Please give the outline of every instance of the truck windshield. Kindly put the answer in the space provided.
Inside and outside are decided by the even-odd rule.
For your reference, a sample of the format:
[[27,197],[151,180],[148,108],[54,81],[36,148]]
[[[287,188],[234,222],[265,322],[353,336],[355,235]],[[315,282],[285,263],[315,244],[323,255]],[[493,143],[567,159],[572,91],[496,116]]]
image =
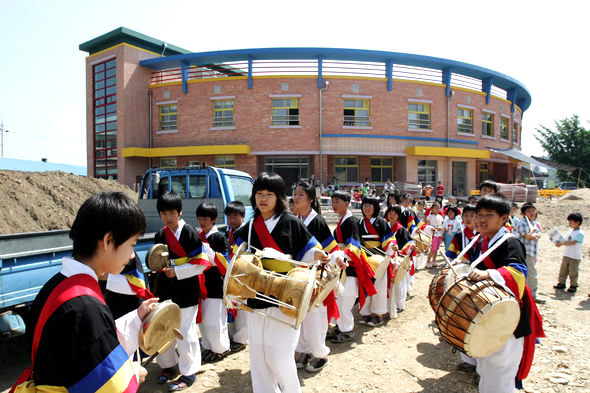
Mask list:
[[234,194],[234,199],[242,202],[246,206],[251,206],[250,199],[253,185],[251,179],[245,178],[244,177],[230,176],[230,180]]
[[177,176],[171,176],[171,185],[172,183],[171,191],[176,193],[177,194],[182,198],[186,198],[186,176],[184,173],[183,175]]

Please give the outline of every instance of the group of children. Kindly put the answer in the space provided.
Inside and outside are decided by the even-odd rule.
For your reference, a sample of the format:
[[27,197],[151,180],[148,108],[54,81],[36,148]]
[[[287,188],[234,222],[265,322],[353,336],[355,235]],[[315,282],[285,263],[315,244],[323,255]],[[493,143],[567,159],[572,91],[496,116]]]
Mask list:
[[[526,245],[506,232],[519,233],[525,243],[537,241],[540,230],[530,205],[522,205],[523,218],[517,224],[510,213],[513,207],[499,194],[487,195],[486,185],[480,187],[482,197],[477,204],[464,206],[460,227],[456,223],[459,213],[453,205],[445,209],[447,222],[441,219],[440,205],[435,202],[428,213],[418,204],[418,213],[412,209],[410,196],[389,204],[382,218],[378,199],[367,195],[362,202],[362,221],[350,212],[351,194],[336,190],[332,196],[332,208],[341,218],[332,234],[322,216],[313,186],[303,181],[295,188],[294,199],[298,216],[289,213],[284,182],[278,174],[263,172],[255,181],[251,196],[255,217],[244,223],[245,205],[234,201],[225,208],[230,230],[224,236],[216,229],[217,208],[205,202],[196,209],[200,231],[182,219],[182,200],[172,192],[158,198],[157,208],[165,226],[155,234],[155,242],[167,244],[174,264],[157,273],[150,293],[138,272],[118,281],[114,277],[106,289],[128,284],[133,293],[145,299],[137,308],[114,319],[96,283],[101,276],[117,277],[134,256],[133,245],[145,230],[145,218],[137,205],[122,193],[99,193],[82,204],[70,233],[73,243],[73,258],[63,260],[62,270],[43,287],[31,308],[35,329],[32,354],[33,367],[21,376],[19,383],[33,380],[38,386],[61,387],[75,391],[77,387],[93,386],[94,390],[135,392],[147,373],[144,368],[130,360],[138,347],[138,333],[142,321],[159,301],[170,299],[181,307],[181,334],[185,337],[156,358],[162,370],[157,383],[170,383],[170,391],[182,390],[194,384],[201,362],[219,361],[232,350],[240,350],[248,343],[253,392],[301,392],[296,368],[317,372],[327,365],[329,350],[324,339],[340,344],[354,339],[354,307],[358,298],[362,324],[373,327],[382,326],[387,312],[392,317],[404,310],[406,297],[411,290],[416,264],[415,244],[410,234],[419,227],[432,232],[440,245],[445,229],[448,233],[447,256],[456,257],[479,231],[481,238],[464,258],[470,262],[493,247],[494,251],[468,273],[472,281],[491,279],[518,298],[521,305],[520,320],[512,338],[498,352],[478,360],[465,358],[480,375],[480,392],[508,392],[529,373],[535,339],[543,336],[540,317],[535,305],[534,282],[529,289],[527,274],[535,264],[535,244]],[[323,304],[310,310],[299,330],[291,327],[295,320],[273,305],[258,299],[248,299],[247,306],[259,312],[229,311],[235,326],[233,337],[229,338],[228,313],[223,304],[222,283],[233,250],[243,243],[252,249],[272,248],[302,262],[337,265],[347,273],[344,283],[326,298]],[[577,288],[577,266],[581,257],[581,215],[573,214],[567,217],[571,230],[558,245],[566,247],[557,289],[565,289],[565,275],[570,274],[570,293]],[[377,281],[366,257],[367,253],[376,253],[393,257],[387,273]],[[295,266],[292,262],[263,258],[263,268],[284,275]],[[411,262],[407,272],[399,269],[405,259]],[[195,330],[198,322],[201,335],[201,345]],[[403,274],[403,279],[393,280],[396,274]],[[330,320],[336,326],[328,333]]]

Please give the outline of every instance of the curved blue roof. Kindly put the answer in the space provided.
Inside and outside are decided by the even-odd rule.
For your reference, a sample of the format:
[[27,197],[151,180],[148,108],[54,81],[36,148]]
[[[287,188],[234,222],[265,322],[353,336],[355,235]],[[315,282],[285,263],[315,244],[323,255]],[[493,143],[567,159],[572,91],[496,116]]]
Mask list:
[[420,55],[392,52],[356,49],[300,47],[302,48],[260,48],[190,53],[143,60],[139,65],[156,70],[162,70],[190,66],[201,66],[236,61],[261,60],[329,60],[376,62],[427,68],[455,74],[463,75],[483,81],[483,86],[496,86],[507,91],[509,100],[516,104],[524,111],[531,105],[531,95],[524,84],[509,76],[486,68],[466,63],[447,59]]

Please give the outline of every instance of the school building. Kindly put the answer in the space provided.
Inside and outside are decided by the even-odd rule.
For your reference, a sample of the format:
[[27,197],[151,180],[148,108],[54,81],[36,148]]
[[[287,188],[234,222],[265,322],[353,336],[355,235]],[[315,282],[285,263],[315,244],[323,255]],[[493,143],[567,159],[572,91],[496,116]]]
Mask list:
[[383,184],[386,179],[435,185],[439,181],[455,195],[465,195],[481,181],[490,178],[500,182],[516,181],[519,166],[528,159],[520,151],[523,114],[531,104],[531,95],[523,84],[509,76],[478,66],[441,58],[382,51],[330,48],[260,48],[195,53],[122,27],[83,43],[78,48],[86,52],[87,120],[87,167],[89,176],[117,179],[124,184],[133,185],[146,169],[152,167],[182,167],[203,164],[234,168],[255,175],[264,170],[280,173],[289,185],[302,177],[328,184],[335,176],[342,185],[356,185],[368,178],[374,183]]

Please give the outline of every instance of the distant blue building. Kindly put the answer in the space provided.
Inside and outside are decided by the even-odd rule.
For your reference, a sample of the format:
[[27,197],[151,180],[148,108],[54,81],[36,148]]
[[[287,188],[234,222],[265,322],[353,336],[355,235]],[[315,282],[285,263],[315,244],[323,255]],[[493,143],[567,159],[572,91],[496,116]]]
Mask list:
[[9,170],[29,172],[36,172],[59,171],[75,174],[75,175],[86,176],[87,172],[87,166],[81,166],[57,163],[53,163],[41,161],[36,161],[16,159],[6,158],[0,158],[0,170]]

